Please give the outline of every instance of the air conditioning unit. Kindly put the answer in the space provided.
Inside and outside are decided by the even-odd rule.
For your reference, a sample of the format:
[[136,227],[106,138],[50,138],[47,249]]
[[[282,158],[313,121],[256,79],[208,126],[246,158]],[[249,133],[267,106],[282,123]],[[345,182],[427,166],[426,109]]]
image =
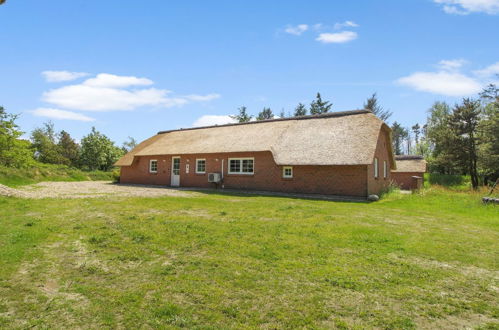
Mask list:
[[220,173],[208,173],[208,182],[212,182],[217,183],[221,181],[221,177]]

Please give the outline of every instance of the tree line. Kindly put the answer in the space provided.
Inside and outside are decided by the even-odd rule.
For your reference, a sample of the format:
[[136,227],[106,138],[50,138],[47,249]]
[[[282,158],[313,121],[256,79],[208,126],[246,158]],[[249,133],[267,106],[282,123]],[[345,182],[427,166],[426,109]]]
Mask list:
[[67,132],[63,130],[56,132],[53,123],[49,122],[43,124],[43,126],[35,129],[31,132],[29,140],[19,139],[23,134],[16,122],[18,115],[10,114],[2,107],[0,107],[0,165],[11,167],[30,167],[37,161],[42,163],[66,165],[84,170],[97,170],[108,171],[112,169],[116,161],[127,152],[135,147],[136,141],[130,137],[120,148],[105,135],[98,131],[93,126],[90,133],[83,137],[79,143]]
[[[367,98],[362,108],[371,111],[391,127],[393,148],[395,154],[419,155],[424,156],[429,165],[429,171],[433,173],[465,175],[469,175],[473,188],[495,181],[499,176],[499,88],[493,84],[489,84],[479,95],[476,99],[470,98],[464,98],[461,102],[451,106],[444,102],[436,101],[429,110],[427,119],[424,124],[416,123],[410,127],[405,127],[396,121],[390,124],[389,120],[393,113],[380,105],[376,93]],[[308,108],[300,102],[291,114],[286,115],[282,110],[279,118],[322,114],[330,111],[333,103],[329,101],[323,101],[321,96],[318,92],[315,99]],[[254,117],[248,114],[245,106],[239,108],[239,114],[231,117],[239,122],[248,122],[253,119],[258,120],[272,119],[276,117],[270,108],[265,108]]]
[[[481,184],[496,180],[499,176],[499,88],[491,83],[475,98],[464,98],[461,102],[451,106],[444,102],[435,102],[429,110],[426,122],[422,124],[416,123],[410,127],[405,127],[396,121],[390,124],[389,120],[393,113],[380,105],[376,93],[366,99],[363,108],[371,111],[391,127],[393,148],[396,154],[422,155],[428,161],[430,173],[469,175],[474,188]],[[17,115],[7,113],[4,108],[0,106],[0,165],[17,167],[28,166],[34,161],[72,166],[85,170],[110,170],[121,156],[135,147],[136,141],[131,137],[120,147],[94,128],[78,143],[64,130],[56,132],[53,124],[49,122],[31,132],[29,140],[20,139],[23,133],[16,123]],[[331,111],[333,103],[322,99],[319,92],[308,108],[300,102],[291,114],[285,115],[283,110],[278,117],[294,117],[323,114]],[[254,117],[248,113],[247,107],[241,106],[238,114],[231,117],[239,122],[248,122],[253,119],[260,120],[272,119],[276,117],[271,109],[266,107]]]

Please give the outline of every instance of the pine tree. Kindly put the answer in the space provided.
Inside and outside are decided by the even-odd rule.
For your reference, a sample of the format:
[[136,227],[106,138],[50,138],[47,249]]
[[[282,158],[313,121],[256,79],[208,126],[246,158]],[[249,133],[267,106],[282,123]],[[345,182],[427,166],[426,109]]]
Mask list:
[[320,93],[317,93],[316,98],[316,100],[311,103],[310,108],[310,113],[313,115],[321,114],[329,112],[333,104],[328,101],[322,101],[322,99]]
[[383,109],[378,103],[377,95],[375,92],[371,97],[367,99],[366,103],[364,105],[364,109],[370,110],[371,112],[383,121],[387,122],[390,117],[392,116],[392,112]]
[[395,154],[402,154],[403,152],[403,144],[406,139],[407,139],[408,135],[408,134],[407,130],[400,125],[400,124],[395,121],[392,126],[392,136],[393,148],[395,152]]
[[130,152],[130,151],[136,147],[138,143],[137,142],[133,137],[128,136],[127,141],[123,142],[122,146],[122,150],[126,153]]
[[417,123],[411,127],[412,130],[414,134],[415,138],[415,141],[417,145],[419,142],[419,138],[421,131],[420,125]]
[[249,122],[252,118],[252,116],[247,114],[247,108],[244,106],[240,106],[242,107],[238,108],[239,114],[237,115],[232,115],[230,116],[231,118],[236,120],[240,123],[242,123]]
[[264,107],[263,109],[258,115],[256,119],[259,120],[264,120],[273,119],[274,117],[274,115],[271,109],[270,108],[266,108]]
[[449,125],[455,138],[455,143],[452,144],[452,152],[465,166],[470,176],[473,189],[477,189],[479,183],[478,176],[478,169],[477,165],[478,159],[478,138],[477,129],[480,122],[481,112],[479,100],[478,101],[467,98],[463,99],[463,103],[455,106],[451,115],[450,116]]
[[78,165],[79,155],[79,151],[80,147],[70,135],[70,134],[63,130],[59,134],[59,138],[58,145],[61,156],[66,159],[65,163],[76,167]]
[[308,115],[307,114],[307,109],[305,105],[301,103],[299,103],[295,109],[294,114],[295,117],[302,116]]

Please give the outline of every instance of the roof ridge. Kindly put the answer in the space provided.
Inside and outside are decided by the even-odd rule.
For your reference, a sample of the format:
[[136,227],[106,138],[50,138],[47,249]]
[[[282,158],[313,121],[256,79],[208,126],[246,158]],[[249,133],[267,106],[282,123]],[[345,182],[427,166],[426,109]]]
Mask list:
[[208,128],[225,127],[244,125],[256,124],[272,122],[281,121],[300,120],[317,119],[334,117],[338,117],[371,113],[373,112],[366,109],[361,109],[357,110],[351,110],[347,111],[331,112],[315,115],[308,115],[293,117],[279,118],[263,120],[259,120],[241,123],[234,123],[219,125],[214,125],[198,127],[184,128],[169,130],[160,131],[156,134],[163,134],[172,132],[183,131],[204,129]]

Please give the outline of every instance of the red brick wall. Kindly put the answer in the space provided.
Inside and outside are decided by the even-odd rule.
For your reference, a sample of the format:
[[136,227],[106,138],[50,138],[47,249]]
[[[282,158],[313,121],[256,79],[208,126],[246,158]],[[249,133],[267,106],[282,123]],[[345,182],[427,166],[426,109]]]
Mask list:
[[[239,153],[184,155],[149,156],[137,157],[131,166],[121,168],[121,183],[157,184],[170,186],[171,156],[181,156],[180,187],[215,187],[213,183],[208,183],[207,173],[216,172],[221,172],[222,160],[224,165],[224,188],[292,192],[327,194],[353,196],[366,196],[367,190],[367,167],[362,165],[348,166],[293,166],[293,179],[282,179],[282,166],[276,165],[271,152],[255,152],[251,153]],[[228,174],[228,159],[234,157],[254,157],[254,175],[234,175]],[[206,158],[206,174],[195,174],[196,158]],[[152,158],[158,160],[158,173],[154,174],[149,173],[149,162]],[[187,163],[189,167],[189,173],[185,173]]]
[[407,190],[412,189],[412,176],[418,176],[424,178],[424,173],[420,172],[394,172],[390,175],[392,175],[392,179],[396,185],[397,184],[401,189],[405,189]]
[[[379,135],[376,150],[375,155],[378,159],[378,178],[375,178],[374,173],[374,158],[372,164],[368,165],[368,171],[367,175],[368,187],[369,194],[375,194],[379,195],[389,186],[391,178],[390,165],[390,158],[388,146],[389,140],[389,132],[384,128],[382,128]],[[383,168],[383,162],[386,161],[387,165],[387,178],[384,177]]]

